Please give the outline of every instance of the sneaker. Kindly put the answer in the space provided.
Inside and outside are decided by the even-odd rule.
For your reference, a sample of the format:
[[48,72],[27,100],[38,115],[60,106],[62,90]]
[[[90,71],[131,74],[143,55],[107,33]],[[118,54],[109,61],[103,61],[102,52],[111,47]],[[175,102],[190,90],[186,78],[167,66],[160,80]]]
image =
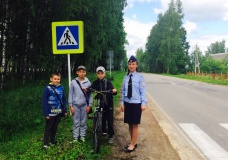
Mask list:
[[75,139],[71,142],[69,143],[73,144],[79,142],[77,141],[79,140]]
[[115,143],[114,142],[114,138],[109,138],[109,139],[108,143],[111,144]]
[[102,135],[107,136],[108,134],[106,132],[102,132]]
[[46,145],[44,145],[43,148],[44,150],[49,149],[50,149],[50,146]]
[[82,140],[80,141],[85,142],[85,138],[84,137],[79,139]]

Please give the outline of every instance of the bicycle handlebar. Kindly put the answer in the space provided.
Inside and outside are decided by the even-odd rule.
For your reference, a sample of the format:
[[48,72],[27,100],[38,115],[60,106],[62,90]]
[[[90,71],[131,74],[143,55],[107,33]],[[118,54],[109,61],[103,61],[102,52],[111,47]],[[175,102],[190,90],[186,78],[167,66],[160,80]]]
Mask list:
[[91,88],[87,88],[85,89],[89,92],[102,93],[113,93],[112,90],[113,89],[111,89],[104,91],[99,91],[95,89]]

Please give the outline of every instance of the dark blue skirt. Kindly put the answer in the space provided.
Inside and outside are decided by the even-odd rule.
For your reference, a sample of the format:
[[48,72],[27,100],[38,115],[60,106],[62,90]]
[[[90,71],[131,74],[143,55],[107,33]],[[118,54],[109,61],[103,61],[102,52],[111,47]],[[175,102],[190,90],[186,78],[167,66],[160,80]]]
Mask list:
[[140,124],[141,116],[142,112],[141,107],[141,103],[136,103],[138,104],[132,103],[130,103],[124,102],[124,123],[133,124]]

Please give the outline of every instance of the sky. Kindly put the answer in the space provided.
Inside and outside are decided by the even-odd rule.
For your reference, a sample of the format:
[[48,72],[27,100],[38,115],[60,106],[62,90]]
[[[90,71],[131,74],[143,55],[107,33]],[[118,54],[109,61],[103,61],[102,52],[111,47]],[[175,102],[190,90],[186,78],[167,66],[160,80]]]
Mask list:
[[[190,45],[189,54],[195,49],[197,44],[201,51],[204,54],[208,47],[213,43],[217,41],[221,42],[222,40],[226,40],[226,48],[228,48],[228,0],[181,0],[183,9],[184,17],[182,21],[183,25],[187,32],[187,41]],[[127,0],[127,6],[124,10],[124,23],[125,31],[127,34],[127,40],[129,44],[124,46],[127,52],[128,59],[131,55],[135,55],[138,48],[142,48],[145,52],[145,46],[147,42],[147,38],[149,35],[152,28],[157,22],[159,13],[164,13],[168,10],[168,5],[172,0]]]

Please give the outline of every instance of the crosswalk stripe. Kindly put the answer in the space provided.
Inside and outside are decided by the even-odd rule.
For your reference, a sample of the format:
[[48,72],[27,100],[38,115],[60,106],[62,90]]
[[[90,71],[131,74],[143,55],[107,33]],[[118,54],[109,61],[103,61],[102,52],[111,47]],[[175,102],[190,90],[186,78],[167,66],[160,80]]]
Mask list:
[[228,124],[226,123],[219,123],[221,126],[228,130]]
[[203,131],[196,125],[193,123],[179,123],[179,125],[190,138],[198,147],[208,159],[213,160],[227,160],[228,158],[228,152],[225,150],[220,146],[211,138]]

